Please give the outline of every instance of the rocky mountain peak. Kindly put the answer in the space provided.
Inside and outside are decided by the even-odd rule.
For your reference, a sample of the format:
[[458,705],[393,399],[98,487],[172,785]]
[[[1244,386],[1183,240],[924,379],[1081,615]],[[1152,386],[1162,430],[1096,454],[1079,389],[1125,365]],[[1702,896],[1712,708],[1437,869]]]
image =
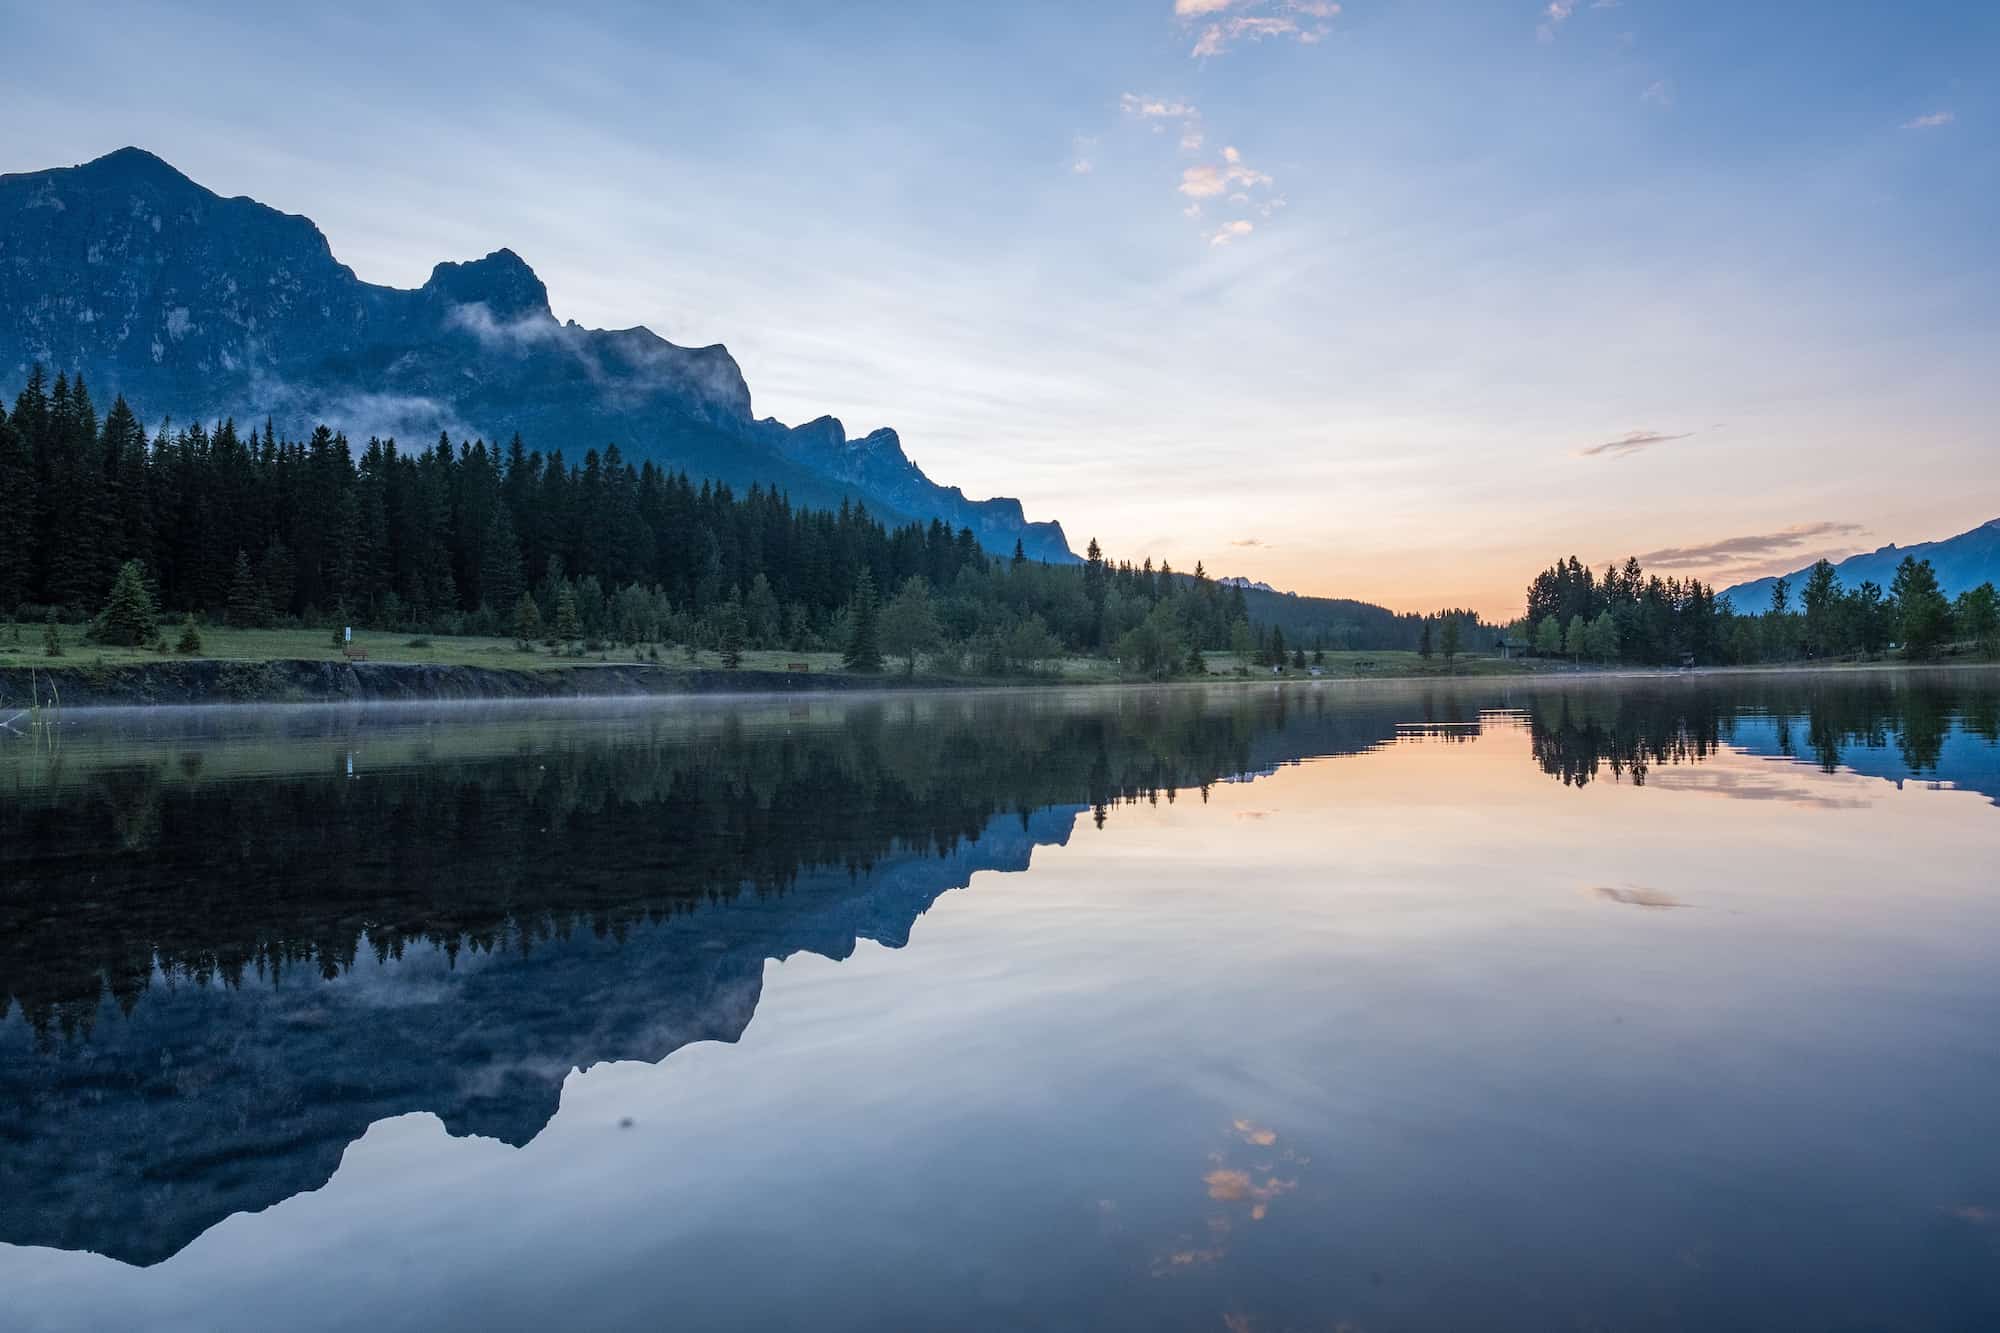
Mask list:
[[274,419],[280,430],[300,435],[325,422],[352,437],[525,436],[544,451],[619,445],[623,455],[743,489],[759,484],[788,495],[796,505],[825,509],[860,500],[887,523],[938,520],[971,529],[988,549],[1004,555],[1020,540],[1035,558],[1074,560],[1058,526],[1026,523],[1017,500],[974,501],[927,478],[888,429],[851,442],[842,423],[828,415],[796,429],[753,418],[749,385],[725,346],[680,347],[642,327],[603,331],[555,321],[545,284],[518,254],[502,248],[473,261],[439,263],[421,288],[409,290],[367,283],[341,262],[313,222],[244,197],[220,197],[144,149],[123,148],[80,166],[0,176],[0,377],[18,387],[34,366],[86,376],[105,398],[121,393],[146,417]]
[[427,297],[454,306],[483,306],[494,321],[510,324],[532,318],[553,321],[546,287],[529,265],[510,249],[501,248],[475,261],[437,263],[422,290]]

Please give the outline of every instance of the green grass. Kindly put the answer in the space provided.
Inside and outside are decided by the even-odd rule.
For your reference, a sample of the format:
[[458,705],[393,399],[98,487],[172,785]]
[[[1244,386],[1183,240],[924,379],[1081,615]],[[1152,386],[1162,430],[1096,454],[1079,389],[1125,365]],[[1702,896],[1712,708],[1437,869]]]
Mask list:
[[[541,643],[523,652],[512,638],[427,635],[356,629],[353,646],[366,651],[370,662],[434,664],[535,670],[570,667],[582,664],[651,662],[630,644],[610,644],[580,657],[559,656]],[[66,656],[52,659],[43,654],[43,625],[0,622],[0,665],[45,667],[148,664],[185,659],[176,653],[103,645],[84,640],[82,625],[61,626]],[[201,659],[258,662],[276,660],[345,660],[325,629],[243,629],[203,625]],[[806,662],[813,673],[838,670],[840,658],[836,653],[794,653],[779,651],[745,651],[743,669],[782,671],[792,662]],[[655,644],[661,664],[721,668],[719,655],[699,651],[692,665],[681,648]],[[170,646],[179,638],[179,621],[161,627]]]
[[[511,637],[443,636],[357,629],[353,645],[367,652],[369,662],[427,664],[529,670],[561,669],[580,665],[652,663],[655,648],[659,665],[717,670],[723,667],[718,653],[702,649],[691,660],[681,647],[666,644],[641,646],[610,644],[579,657],[558,654],[540,643],[524,652]],[[177,653],[102,645],[85,640],[82,625],[61,626],[65,657],[52,659],[44,655],[42,624],[0,622],[0,666],[72,667],[137,665],[183,660]],[[210,625],[201,627],[203,659],[254,662],[278,660],[344,660],[323,628],[242,629]],[[1427,662],[1412,652],[1328,652],[1323,670],[1325,678],[1354,679],[1419,677],[1517,675],[1536,671],[1542,664],[1462,655],[1449,673],[1437,656]],[[839,653],[746,649],[741,666],[744,670],[780,672],[801,661],[815,674],[839,673],[841,668]],[[1071,684],[1108,683],[1126,680],[1115,663],[1103,658],[1068,657],[1055,661],[1039,679]],[[1223,651],[1205,654],[1211,679],[1239,678],[1236,657]],[[180,622],[165,622],[161,629],[170,645],[178,638]],[[1288,667],[1285,679],[1309,679],[1310,672]],[[1249,679],[1271,679],[1268,668],[1252,667]],[[884,675],[900,674],[901,660],[891,659]]]

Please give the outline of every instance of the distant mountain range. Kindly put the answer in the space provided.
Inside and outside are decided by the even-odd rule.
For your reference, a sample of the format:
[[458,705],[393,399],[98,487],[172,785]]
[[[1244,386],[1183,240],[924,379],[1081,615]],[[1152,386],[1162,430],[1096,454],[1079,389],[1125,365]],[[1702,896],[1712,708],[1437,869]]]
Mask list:
[[[1887,591],[1902,560],[1907,557],[1930,561],[1947,596],[1955,596],[1990,580],[2000,584],[2000,518],[1957,536],[1907,547],[1891,545],[1833,563],[1843,588],[1853,589],[1871,580]],[[1732,602],[1740,613],[1755,613],[1767,610],[1777,575],[1728,588],[1719,596]],[[1794,602],[1811,570],[1809,566],[1784,576],[1790,582]]]
[[797,428],[753,415],[750,388],[726,347],[681,348],[642,327],[595,331],[554,319],[543,283],[523,260],[506,248],[469,263],[439,263],[421,289],[405,290],[365,283],[337,260],[315,224],[244,197],[222,198],[142,149],[125,148],[80,166],[0,176],[0,378],[18,387],[34,364],[84,377],[102,406],[120,393],[144,416],[272,418],[293,434],[325,422],[359,441],[374,433],[426,445],[441,432],[502,442],[517,432],[533,447],[573,457],[615,442],[629,461],[649,460],[742,489],[757,482],[786,491],[797,504],[830,508],[855,500],[887,522],[936,519],[972,530],[986,550],[1009,555],[1018,541],[1032,559],[1075,561],[1059,523],[1027,521],[1016,499],[969,500],[959,488],[938,485],[909,459],[893,429],[850,440],[841,422],[824,416]]

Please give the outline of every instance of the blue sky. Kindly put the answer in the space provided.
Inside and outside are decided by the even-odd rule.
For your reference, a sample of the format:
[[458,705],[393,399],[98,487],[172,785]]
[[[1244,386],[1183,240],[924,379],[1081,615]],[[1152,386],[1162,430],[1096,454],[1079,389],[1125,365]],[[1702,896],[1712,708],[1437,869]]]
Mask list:
[[6,2],[1,122],[0,171],[67,164],[136,142],[213,188],[312,216],[362,278],[415,286],[435,262],[512,246],[545,278],[559,317],[731,346],[763,412],[796,422],[830,410],[856,431],[893,424],[931,475],[979,494],[1005,492],[1111,549],[1413,608],[1462,601],[1505,614],[1534,568],[1571,549],[1595,563],[1632,552],[1722,582],[1880,544],[1941,536],[2000,515],[2000,326],[1999,7],[1975,3],[1770,5],[1654,0],[1458,4],[1355,0],[1101,0],[1091,3],[540,6],[30,6]]

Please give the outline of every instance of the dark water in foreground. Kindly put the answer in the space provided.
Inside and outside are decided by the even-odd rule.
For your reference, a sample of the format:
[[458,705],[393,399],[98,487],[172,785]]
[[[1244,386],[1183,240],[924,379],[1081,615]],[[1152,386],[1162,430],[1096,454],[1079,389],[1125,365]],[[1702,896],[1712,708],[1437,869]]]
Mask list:
[[10,1329],[532,1328],[823,1329],[1996,1329],[2000,1309],[2000,677],[1963,674],[1408,688],[1342,686],[798,701],[97,717],[65,727],[57,753],[0,733],[0,1326]]

